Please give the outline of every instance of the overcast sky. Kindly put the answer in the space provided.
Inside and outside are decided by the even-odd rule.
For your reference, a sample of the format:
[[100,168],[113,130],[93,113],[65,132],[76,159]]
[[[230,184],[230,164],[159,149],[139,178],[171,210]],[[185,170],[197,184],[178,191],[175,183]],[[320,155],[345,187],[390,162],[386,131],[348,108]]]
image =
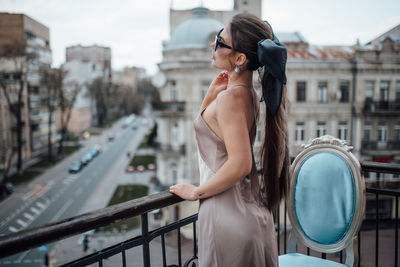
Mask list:
[[[156,64],[162,60],[162,40],[169,40],[169,8],[186,9],[198,6],[202,3],[207,8],[219,10],[228,10],[233,8],[233,0],[174,0],[171,4],[171,0],[19,0],[0,0],[0,12],[23,13],[49,27],[50,31],[50,43],[53,54],[53,66],[57,67],[65,61],[65,47],[73,45],[99,45],[111,47],[112,51],[112,64],[114,69],[121,69],[125,66],[136,66],[146,68],[149,74],[155,74],[158,69]],[[355,43],[357,39],[363,44],[400,23],[400,0],[263,0],[263,19],[268,19],[276,32],[283,31],[290,32],[299,31],[311,44],[328,45],[350,45]]]

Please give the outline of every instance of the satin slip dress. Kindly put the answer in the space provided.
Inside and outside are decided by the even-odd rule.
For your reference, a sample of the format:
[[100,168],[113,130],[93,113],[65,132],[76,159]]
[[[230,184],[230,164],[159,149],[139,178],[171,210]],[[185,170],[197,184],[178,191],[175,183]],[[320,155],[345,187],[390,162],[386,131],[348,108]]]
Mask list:
[[[255,165],[253,156],[253,174],[245,177],[228,190],[212,197],[200,200],[198,216],[199,223],[198,252],[198,262],[200,267],[278,267],[278,259],[275,228],[271,212],[259,202],[255,200],[252,186],[256,185],[255,190],[258,190],[258,178],[254,172]],[[209,127],[202,117],[205,108],[199,114],[193,123],[198,147],[198,153],[200,176],[200,184],[211,178],[228,159],[228,155],[224,143]],[[253,94],[252,99],[254,110],[254,122],[249,134],[252,146],[255,138],[256,116],[256,108]]]

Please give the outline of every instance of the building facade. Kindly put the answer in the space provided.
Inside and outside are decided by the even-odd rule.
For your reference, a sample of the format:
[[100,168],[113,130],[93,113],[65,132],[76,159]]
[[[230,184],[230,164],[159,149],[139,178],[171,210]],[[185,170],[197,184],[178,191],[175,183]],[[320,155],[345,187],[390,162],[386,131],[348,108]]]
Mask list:
[[82,132],[90,127],[96,119],[96,110],[88,91],[87,85],[97,78],[103,78],[106,83],[111,82],[112,73],[111,62],[111,49],[107,47],[97,46],[98,45],[90,46],[75,45],[77,46],[66,47],[66,63],[61,67],[68,72],[64,82],[64,87],[69,91],[73,90],[78,86],[80,90],[71,112],[71,117],[68,126],[68,131],[77,134]]
[[[3,77],[14,77],[16,80],[23,79],[23,99],[22,118],[24,125],[23,135],[24,143],[24,158],[26,159],[39,154],[46,150],[48,143],[48,134],[51,130],[53,138],[52,142],[55,142],[56,133],[55,114],[53,114],[52,122],[49,127],[48,120],[48,112],[46,104],[46,91],[40,83],[40,71],[44,69],[49,69],[52,62],[52,58],[49,35],[49,28],[37,21],[24,14],[20,14],[0,13],[0,46],[2,49],[10,45],[14,47],[23,47],[25,54],[29,54],[29,60],[27,59],[17,62],[14,60],[6,60],[2,58],[0,65],[1,72]],[[13,116],[9,113],[7,101],[5,101],[3,91],[1,95],[1,117],[2,133],[3,140],[8,140],[6,132],[13,129],[15,122]]]

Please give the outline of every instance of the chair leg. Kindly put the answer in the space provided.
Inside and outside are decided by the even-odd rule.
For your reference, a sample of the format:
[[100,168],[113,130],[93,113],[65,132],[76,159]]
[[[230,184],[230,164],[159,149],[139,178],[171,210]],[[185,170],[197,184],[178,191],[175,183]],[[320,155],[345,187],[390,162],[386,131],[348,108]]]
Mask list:
[[358,263],[359,258],[358,255],[358,251],[357,247],[358,245],[357,240],[357,236],[355,236],[352,241],[346,249],[346,258],[345,265],[349,267],[356,267]]
[[298,239],[296,235],[293,231],[294,230],[291,230],[289,235],[288,246],[288,253],[296,253],[297,251],[297,245]]

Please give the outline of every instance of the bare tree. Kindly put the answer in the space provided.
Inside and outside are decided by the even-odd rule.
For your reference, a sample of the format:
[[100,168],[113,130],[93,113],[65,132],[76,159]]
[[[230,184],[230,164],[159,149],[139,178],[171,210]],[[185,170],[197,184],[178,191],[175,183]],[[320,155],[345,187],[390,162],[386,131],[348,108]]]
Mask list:
[[35,54],[27,52],[26,45],[21,41],[16,41],[12,43],[3,45],[0,50],[0,64],[5,68],[0,78],[0,87],[7,102],[10,113],[14,116],[16,123],[15,128],[14,126],[16,136],[17,164],[17,171],[22,172],[22,151],[24,143],[23,140],[23,132],[25,123],[22,117],[23,108],[27,105],[24,98],[24,91],[27,87],[27,75],[29,67],[29,62],[33,60],[36,56]]
[[11,139],[11,137],[7,130],[5,131],[3,136],[0,136],[1,140],[0,141],[0,163],[2,166],[2,172],[0,178],[0,184],[4,183],[8,176],[9,171],[12,164],[13,157],[15,156],[15,151],[12,146]]
[[63,88],[64,73],[62,69],[58,69],[54,68],[53,69],[47,68],[46,69],[42,69],[40,83],[42,87],[46,89],[46,104],[48,111],[48,162],[53,164],[52,149],[52,134],[51,127],[54,122],[53,119],[53,115],[55,110],[58,105],[58,100],[60,92]]
[[97,119],[97,125],[100,126],[104,126],[107,121],[108,115],[109,94],[110,84],[106,82],[103,78],[100,77],[95,79],[92,82],[87,85],[88,91],[88,93],[93,100],[94,100],[95,104]]
[[[58,93],[58,97],[60,112],[60,136],[57,155],[61,156],[63,152],[63,143],[65,140],[66,135],[68,131],[68,124],[70,120],[73,107],[78,95],[82,89],[82,86],[75,82],[72,82],[66,86],[69,88],[64,87],[64,83],[62,81]],[[59,80],[63,81],[68,72],[61,69],[57,71],[59,71]]]

